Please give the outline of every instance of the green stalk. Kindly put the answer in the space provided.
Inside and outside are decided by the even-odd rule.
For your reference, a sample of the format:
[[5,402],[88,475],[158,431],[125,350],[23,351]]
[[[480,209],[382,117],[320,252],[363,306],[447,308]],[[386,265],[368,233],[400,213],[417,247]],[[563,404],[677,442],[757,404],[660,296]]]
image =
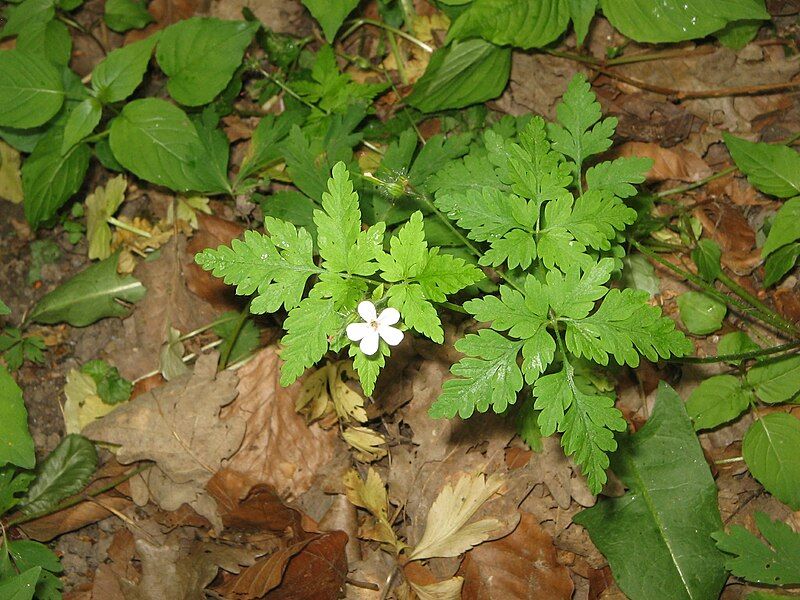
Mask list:
[[717,277],[721,283],[727,287],[742,299],[750,304],[760,312],[764,314],[769,315],[774,318],[779,322],[788,330],[792,330],[796,335],[800,335],[800,330],[791,323],[770,308],[727,275],[721,271]]
[[435,49],[424,42],[406,32],[382,22],[366,18],[360,18],[351,22],[350,26],[340,37],[343,41],[356,30],[364,25],[371,25],[385,30],[403,38],[419,47],[429,53],[433,53]]
[[115,226],[120,229],[122,229],[139,236],[147,238],[151,238],[152,237],[150,233],[144,230],[138,228],[122,221],[110,215],[107,219],[108,223]]
[[675,357],[666,360],[673,362],[696,364],[701,364],[723,362],[735,362],[753,359],[765,356],[769,356],[786,351],[790,351],[800,347],[800,342],[790,342],[785,344],[757,350],[733,354],[704,357],[688,356],[690,357]]
[[218,370],[221,371],[225,369],[227,365],[233,348],[241,332],[245,322],[250,313],[251,300],[249,300],[239,316],[228,345],[220,358]]

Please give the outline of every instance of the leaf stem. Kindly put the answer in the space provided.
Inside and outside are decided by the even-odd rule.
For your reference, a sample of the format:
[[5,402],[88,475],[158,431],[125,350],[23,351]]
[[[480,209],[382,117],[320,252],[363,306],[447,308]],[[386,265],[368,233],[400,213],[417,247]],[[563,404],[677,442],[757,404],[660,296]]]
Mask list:
[[351,22],[350,27],[339,37],[342,41],[363,25],[371,25],[385,30],[403,38],[419,47],[429,53],[434,53],[434,48],[410,34],[380,21],[367,18],[360,18]]
[[800,347],[800,341],[796,341],[780,345],[747,352],[738,353],[705,357],[690,356],[686,357],[675,357],[667,359],[670,362],[697,364],[724,362],[735,362],[753,359],[763,356],[768,356],[795,349]]
[[107,219],[108,223],[113,225],[120,229],[122,229],[139,236],[147,238],[151,238],[153,236],[148,232],[146,231],[124,222],[110,215]]
[[236,342],[250,313],[251,300],[249,300],[241,312],[236,323],[228,344],[221,355],[218,368],[221,371],[225,369],[228,363],[231,353]]

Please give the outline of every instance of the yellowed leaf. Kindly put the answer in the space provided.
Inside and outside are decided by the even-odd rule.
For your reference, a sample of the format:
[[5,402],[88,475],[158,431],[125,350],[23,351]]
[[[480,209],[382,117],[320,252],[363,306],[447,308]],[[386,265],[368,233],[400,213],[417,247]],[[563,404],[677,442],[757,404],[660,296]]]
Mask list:
[[352,426],[346,429],[342,432],[342,436],[349,445],[357,451],[356,458],[363,462],[371,462],[383,458],[387,453],[387,449],[378,447],[387,443],[386,440],[378,433],[366,427]]
[[[176,213],[177,215],[177,220],[186,222],[194,230],[198,229],[198,220],[197,213],[199,212],[210,215],[212,211],[209,205],[209,199],[201,196],[193,196],[188,198],[184,197],[178,197],[177,202],[169,205],[167,214],[166,223],[170,224],[174,223]],[[175,203],[177,207],[173,209]]]
[[463,577],[457,576],[450,579],[432,584],[422,585],[417,584],[409,580],[408,582],[411,588],[420,600],[460,600],[462,586],[464,581]]
[[418,560],[436,557],[455,557],[488,539],[492,531],[502,526],[502,522],[494,518],[488,518],[468,524],[471,518],[492,495],[499,490],[504,480],[498,475],[492,475],[487,479],[482,473],[461,476],[454,486],[446,484],[432,505],[427,516],[425,531],[422,538],[410,555],[410,560]]
[[160,371],[165,380],[169,381],[175,378],[183,375],[189,372],[189,369],[183,361],[184,351],[184,346],[180,338],[182,333],[171,326],[168,331],[166,342],[162,345],[160,353]]
[[88,255],[90,259],[107,259],[111,254],[112,233],[108,221],[124,201],[127,182],[124,176],[120,175],[109,180],[105,186],[97,186],[93,192],[87,197],[86,202],[87,227],[86,236],[89,243]]
[[21,161],[19,152],[9,145],[0,140],[0,198],[8,200],[14,203],[22,203],[23,197],[20,169]]
[[390,524],[388,515],[389,505],[385,485],[376,471],[370,467],[368,471],[366,480],[362,480],[358,473],[355,469],[348,471],[343,479],[346,489],[346,494],[351,503],[368,511],[371,515],[362,525],[359,531],[359,537],[382,542],[398,553],[405,545],[397,539],[396,535]]
[[367,420],[363,396],[348,386],[344,378],[348,380],[358,380],[350,361],[331,362],[318,369],[307,378],[303,385],[302,390],[296,401],[296,410],[305,416],[309,423],[327,417],[331,412],[335,412],[339,419],[345,422],[352,420],[362,423]]
[[66,398],[63,408],[66,434],[80,433],[84,427],[114,410],[116,406],[104,403],[97,393],[96,383],[92,377],[75,369],[71,369],[67,375],[67,380],[64,390]]

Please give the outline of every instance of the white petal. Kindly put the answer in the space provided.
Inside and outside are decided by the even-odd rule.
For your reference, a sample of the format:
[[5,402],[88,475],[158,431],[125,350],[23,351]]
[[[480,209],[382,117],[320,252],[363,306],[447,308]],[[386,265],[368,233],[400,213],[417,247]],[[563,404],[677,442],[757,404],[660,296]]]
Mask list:
[[386,325],[379,326],[378,332],[380,336],[385,342],[391,346],[395,346],[401,343],[404,336],[404,333],[399,329]]
[[353,341],[360,341],[371,332],[375,331],[368,323],[353,323],[346,327],[346,333],[348,338]]
[[381,325],[393,325],[397,323],[400,319],[400,314],[398,310],[390,307],[385,309],[381,313],[377,318],[378,323]]
[[366,355],[370,356],[375,354],[378,349],[380,338],[379,333],[372,328],[363,338],[360,343],[360,350]]
[[368,323],[377,319],[377,315],[375,307],[373,303],[369,301],[362,301],[358,306],[357,310],[362,319]]

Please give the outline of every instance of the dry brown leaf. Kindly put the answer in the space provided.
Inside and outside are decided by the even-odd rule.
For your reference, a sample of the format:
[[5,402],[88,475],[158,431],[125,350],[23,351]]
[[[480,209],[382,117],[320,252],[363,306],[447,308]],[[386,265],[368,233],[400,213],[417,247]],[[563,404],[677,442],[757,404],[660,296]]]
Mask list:
[[499,598],[546,598],[550,600],[571,600],[573,591],[573,584],[567,569],[558,563],[552,538],[540,527],[536,518],[528,513],[523,513],[517,528],[513,533],[501,539],[482,544],[468,553],[458,573],[465,578],[461,597],[465,600],[481,600]]
[[214,312],[209,305],[202,301],[187,290],[180,258],[185,242],[185,238],[172,239],[161,248],[161,257],[140,263],[134,273],[147,289],[147,294],[137,305],[131,316],[123,320],[123,332],[106,347],[105,351],[110,357],[109,362],[118,368],[123,377],[132,380],[159,369],[159,357],[162,344],[167,341],[169,328],[173,327],[184,333],[208,324],[214,319]]
[[132,505],[131,499],[108,494],[104,494],[97,497],[97,502],[82,502],[70,508],[31,521],[19,526],[29,538],[42,542],[47,542],[65,533],[77,530],[113,515],[105,506],[119,511],[123,511]]
[[632,142],[627,142],[616,148],[614,156],[627,157],[650,157],[654,163],[652,168],[647,174],[647,180],[656,182],[668,180],[674,180],[690,182],[695,182],[712,174],[712,169],[697,155],[685,149],[675,150],[663,147],[656,143]]
[[356,451],[355,458],[362,462],[373,462],[382,458],[387,455],[387,449],[379,447],[386,444],[385,438],[376,432],[366,427],[358,427],[355,426],[346,428],[342,433],[342,438]]
[[199,357],[193,373],[179,377],[132,400],[105,417],[87,426],[83,434],[93,439],[118,445],[117,460],[125,465],[140,460],[153,460],[157,465],[145,472],[148,494],[165,510],[175,510],[184,502],[189,504],[218,527],[219,522],[214,503],[203,488],[220,466],[222,461],[233,454],[241,444],[245,429],[245,422],[235,415],[224,419],[219,418],[220,409],[236,397],[236,376],[230,372],[216,373],[217,355],[210,354]]
[[359,542],[357,538],[358,532],[358,517],[356,508],[348,499],[345,494],[335,494],[331,505],[318,524],[321,531],[344,531],[348,536],[348,542],[346,548],[346,556],[349,564],[362,560],[362,556]]
[[309,489],[314,477],[333,456],[334,445],[338,443],[335,431],[325,431],[315,424],[308,426],[301,415],[294,411],[294,397],[300,391],[301,381],[285,389],[279,385],[279,359],[276,347],[266,347],[239,370],[238,400],[222,411],[222,418],[238,417],[246,421],[247,427],[241,447],[224,465],[247,476],[250,485],[265,483],[272,486],[283,499],[293,499]]
[[402,572],[405,576],[406,582],[419,600],[460,600],[463,581],[463,577],[459,576],[454,577],[441,581],[437,581],[436,578],[427,567],[422,566],[420,562],[412,562],[405,565]]
[[134,584],[126,581],[121,581],[123,592],[127,600],[194,600],[205,597],[203,591],[215,578],[220,568],[232,573],[239,573],[242,566],[253,565],[255,553],[248,549],[190,539],[192,534],[179,529],[172,532],[162,541],[157,539],[151,540],[142,538],[136,541],[136,550],[142,565],[142,576],[140,581]]
[[446,484],[432,505],[427,516],[425,531],[421,539],[411,552],[409,559],[418,560],[436,557],[455,557],[488,539],[492,532],[502,527],[503,522],[495,518],[487,518],[467,524],[487,500],[497,492],[503,484],[503,478],[495,474],[486,478],[483,473],[461,476],[454,485]]

